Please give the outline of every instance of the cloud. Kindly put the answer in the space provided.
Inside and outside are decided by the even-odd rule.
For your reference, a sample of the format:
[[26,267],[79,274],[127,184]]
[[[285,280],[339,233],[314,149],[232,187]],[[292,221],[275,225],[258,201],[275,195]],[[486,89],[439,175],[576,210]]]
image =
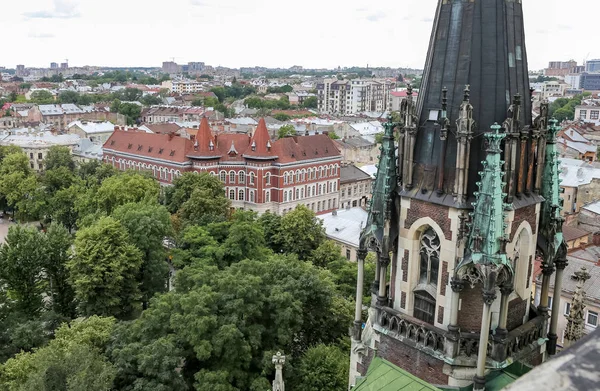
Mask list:
[[54,38],[55,36],[54,34],[48,33],[30,33],[29,32],[28,37],[32,38],[41,39],[45,39]]
[[22,14],[25,18],[30,19],[69,19],[79,17],[80,15],[76,5],[72,3],[68,0],[53,0],[54,2],[53,9],[49,10],[40,10],[31,12],[27,12]]
[[425,17],[421,19],[421,22],[430,23],[434,20],[432,17]]
[[211,5],[206,1],[204,0],[190,0],[191,5],[201,7],[207,7]]

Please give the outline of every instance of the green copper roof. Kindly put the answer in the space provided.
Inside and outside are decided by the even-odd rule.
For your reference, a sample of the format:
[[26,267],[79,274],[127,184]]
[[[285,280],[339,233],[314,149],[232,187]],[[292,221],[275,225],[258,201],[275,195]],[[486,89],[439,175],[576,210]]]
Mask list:
[[365,378],[359,381],[353,391],[441,391],[441,390],[414,376],[385,360],[375,356],[372,362]]
[[378,170],[373,183],[372,196],[370,203],[369,214],[367,224],[361,235],[360,243],[362,248],[372,245],[371,240],[375,239],[378,245],[381,246],[383,241],[385,220],[390,220],[394,208],[393,201],[393,197],[397,184],[397,168],[396,149],[394,137],[394,129],[401,124],[393,122],[390,115],[388,122],[383,124],[385,130],[380,149],[381,153],[377,166]]
[[556,137],[561,128],[557,124],[557,119],[551,119],[547,137],[548,141],[546,147],[546,155],[542,188],[542,195],[545,200],[542,204],[540,218],[540,234],[545,238],[546,244],[545,248],[544,261],[551,264],[556,256],[559,248],[563,242],[562,224],[563,220],[561,216],[562,204],[560,184],[561,180],[559,179],[560,169],[559,153],[556,144]]
[[471,232],[468,247],[471,251],[469,262],[486,265],[505,265],[510,267],[507,257],[503,250],[503,242],[506,238],[505,210],[511,207],[504,203],[506,195],[503,191],[504,185],[503,181],[504,173],[501,168],[504,163],[500,157],[502,151],[500,145],[506,134],[500,131],[501,127],[496,124],[491,127],[491,131],[484,134],[487,155],[486,160],[482,162],[484,170],[479,173],[481,179],[477,184],[480,190],[474,193],[476,200],[473,204],[474,210],[472,214]]

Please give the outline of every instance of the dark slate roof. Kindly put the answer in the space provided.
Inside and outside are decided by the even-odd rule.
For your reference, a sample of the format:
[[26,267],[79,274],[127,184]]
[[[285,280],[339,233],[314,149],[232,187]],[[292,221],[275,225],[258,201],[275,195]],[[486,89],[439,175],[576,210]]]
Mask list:
[[600,389],[600,329],[584,338],[570,348],[566,349],[554,358],[534,369],[504,389],[506,391],[587,391]]
[[[521,125],[532,124],[531,108],[522,5],[520,1],[488,0],[466,1],[455,1],[439,0],[433,27],[430,44],[417,106],[419,121],[415,153],[415,173],[413,182],[417,188],[422,187],[432,191],[439,169],[445,169],[445,189],[452,189],[455,175],[457,144],[455,136],[456,124],[466,84],[470,86],[470,101],[473,106],[473,117],[477,124],[471,147],[469,174],[469,193],[475,191],[485,154],[481,133],[488,131],[495,122],[501,124],[505,121],[512,98],[515,94],[521,94]],[[441,144],[439,126],[429,120],[430,110],[441,110],[442,90],[445,86],[448,90],[448,116],[450,123],[445,162],[439,162]]]
[[354,165],[345,165],[341,167],[340,185],[342,184],[372,179],[370,175],[361,170]]
[[[590,279],[585,282],[583,289],[586,294],[585,301],[600,302],[600,266],[595,263],[570,256],[568,256],[568,264],[563,274],[563,283],[562,287],[563,293],[573,294],[575,292],[578,281],[573,277],[576,271],[580,271],[582,267],[585,267],[590,275]],[[551,279],[550,285],[553,292],[554,284],[554,279]]]

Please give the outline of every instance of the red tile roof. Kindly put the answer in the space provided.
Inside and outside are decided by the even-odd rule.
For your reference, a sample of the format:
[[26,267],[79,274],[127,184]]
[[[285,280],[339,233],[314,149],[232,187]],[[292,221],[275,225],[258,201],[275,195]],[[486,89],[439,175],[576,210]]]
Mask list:
[[279,157],[278,162],[283,163],[340,156],[340,152],[333,141],[328,135],[320,135],[287,137],[277,140],[274,144],[274,152]]
[[193,150],[189,156],[194,158],[203,159],[212,159],[219,158],[223,154],[217,149],[217,145],[206,117],[203,117],[199,128],[196,134],[193,146]]
[[190,160],[186,157],[193,149],[193,142],[188,139],[172,135],[122,131],[117,129],[106,142],[102,148],[109,153],[113,151],[133,154],[142,157],[166,160],[179,163],[185,163]]
[[564,226],[563,229],[563,236],[566,242],[573,240],[588,236],[590,235],[590,232],[574,227],[568,226]]
[[160,134],[169,134],[174,133],[181,129],[181,126],[178,125],[174,123],[162,123],[158,124],[149,124],[145,126],[150,129],[153,133]]
[[[399,97],[407,97],[407,91],[405,90],[401,91],[393,91],[390,93],[392,96]],[[418,96],[418,92],[413,91],[413,97],[414,97]]]
[[249,158],[264,159],[276,159],[277,157],[273,150],[273,144],[270,138],[266,125],[264,118],[261,118],[253,135],[250,141],[250,149],[247,150],[244,156]]
[[191,140],[174,134],[158,134],[127,131],[117,129],[104,145],[105,153],[113,151],[138,155],[143,159],[145,157],[169,160],[180,163],[187,162],[191,159],[220,159],[225,162],[230,161],[242,161],[246,159],[273,159],[280,163],[286,163],[299,162],[317,159],[340,157],[340,153],[333,140],[326,135],[301,136],[288,137],[275,141],[271,141],[263,118],[253,136],[237,133],[222,133],[214,136],[207,119],[203,117],[200,127],[195,135]]

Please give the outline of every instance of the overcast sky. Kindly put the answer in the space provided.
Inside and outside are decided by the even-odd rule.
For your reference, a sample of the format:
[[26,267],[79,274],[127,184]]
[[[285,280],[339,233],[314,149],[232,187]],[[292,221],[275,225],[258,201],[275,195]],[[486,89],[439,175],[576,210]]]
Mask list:
[[[13,67],[18,63],[31,67],[49,67],[50,62],[63,62],[67,57],[72,66],[94,65],[113,66],[157,66],[174,57],[176,62],[202,61],[209,65],[234,67],[247,66],[287,67],[299,65],[309,68],[361,65],[423,68],[437,0],[303,0],[299,1],[279,0],[32,0],[12,1],[2,0],[0,6],[0,25],[5,39],[0,56],[0,66]],[[594,38],[600,6],[599,0],[523,0],[530,70],[544,68],[549,60],[600,58],[600,48]]]

